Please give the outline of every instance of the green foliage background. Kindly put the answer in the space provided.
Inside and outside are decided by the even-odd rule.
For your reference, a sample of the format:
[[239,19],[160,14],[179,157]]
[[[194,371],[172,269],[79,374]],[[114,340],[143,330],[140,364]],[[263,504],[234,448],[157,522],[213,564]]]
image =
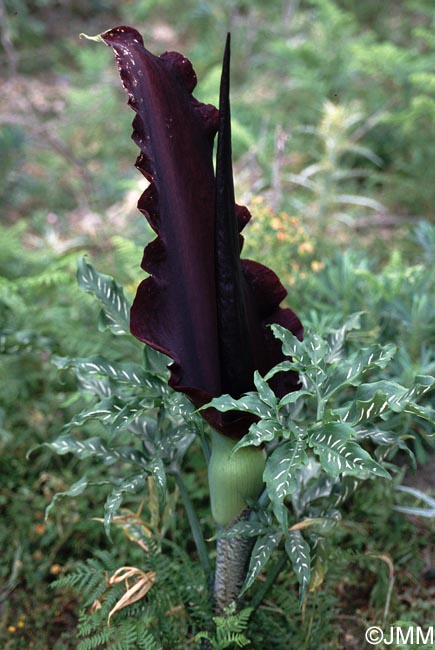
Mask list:
[[[113,361],[140,363],[143,347],[133,339],[97,330],[98,307],[76,284],[76,260],[87,252],[98,269],[115,277],[131,300],[142,273],[139,266],[143,247],[153,236],[134,204],[144,186],[132,164],[138,151],[130,140],[131,118],[109,50],[78,38],[79,33],[95,34],[122,22],[138,28],[152,52],[179,49],[191,59],[199,79],[196,95],[203,101],[216,103],[224,37],[229,29],[233,36],[232,100],[236,185],[239,201],[248,203],[254,218],[246,229],[245,254],[273,267],[289,290],[288,302],[319,335],[342,324],[352,313],[364,311],[363,327],[353,345],[395,343],[399,351],[385,371],[389,380],[411,385],[417,375],[435,372],[435,228],[433,224],[435,151],[435,11],[431,0],[354,2],[350,0],[222,1],[131,0],[124,2],[93,0],[2,0],[0,64],[4,73],[0,103],[0,382],[0,546],[5,550],[0,569],[0,641],[7,650],[76,648],[75,631],[84,593],[66,590],[65,584],[48,593],[47,586],[56,579],[81,571],[97,547],[102,552],[94,568],[101,577],[110,566],[141,562],[141,551],[116,529],[112,546],[94,517],[101,517],[104,487],[96,485],[82,496],[58,504],[44,523],[44,510],[55,493],[66,491],[86,471],[90,483],[102,480],[99,464],[67,456],[59,458],[45,449],[25,459],[30,447],[53,440],[75,413],[89,405],[70,371],[56,368],[53,358],[97,356],[110,350]],[[272,639],[277,650],[291,641],[298,646],[334,648],[361,642],[365,624],[381,621],[390,582],[383,561],[365,554],[389,554],[396,568],[396,583],[388,621],[431,622],[430,599],[433,595],[427,553],[433,551],[433,520],[410,522],[390,508],[400,497],[381,481],[354,498],[348,507],[349,523],[336,533],[332,572],[301,617],[294,575],[279,578],[267,604],[250,622],[250,636],[259,648]],[[198,588],[191,611],[196,613],[202,578],[198,573],[182,506],[175,499],[167,536],[187,579]],[[205,469],[196,448],[186,458],[186,482],[206,529],[213,535],[208,509]],[[431,454],[431,428],[401,416],[399,428],[413,436],[412,448],[421,463]],[[179,594],[171,585],[161,595],[176,605],[188,586],[181,581]],[[126,621],[124,647],[137,643]],[[88,437],[101,433],[96,422],[85,425]],[[352,633],[345,619],[349,611],[358,618]],[[176,639],[177,621],[168,623],[168,638]],[[109,477],[116,478],[116,469],[108,468]]]

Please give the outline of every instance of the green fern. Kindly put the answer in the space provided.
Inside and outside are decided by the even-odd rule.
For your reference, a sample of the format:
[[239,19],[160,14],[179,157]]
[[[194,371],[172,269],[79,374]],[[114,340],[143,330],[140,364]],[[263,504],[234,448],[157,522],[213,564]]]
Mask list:
[[110,635],[110,629],[108,628],[90,637],[89,637],[83,641],[80,641],[77,647],[77,650],[92,650],[96,648],[101,648],[106,647],[109,641]]
[[25,303],[20,294],[15,282],[9,280],[3,277],[0,277],[0,304],[2,304],[9,309],[19,311],[24,311],[25,307]]
[[95,556],[77,564],[73,570],[52,583],[51,587],[55,589],[70,589],[80,593],[84,600],[84,605],[90,605],[103,594],[106,589],[105,583],[107,574],[113,573],[118,567],[119,563],[112,554],[104,550],[95,550]]
[[123,620],[123,621],[115,627],[107,627],[101,631],[96,633],[89,637],[80,641],[77,646],[77,650],[162,650],[162,646],[155,640],[154,635],[147,630],[143,621],[133,618]]
[[[120,279],[128,283],[137,282],[138,273],[137,272],[137,260],[140,260],[143,253],[143,247],[145,243],[142,239],[141,242],[141,246],[137,245],[135,242],[120,235],[115,235],[111,237],[111,243],[114,249],[115,267],[123,271],[123,275]],[[152,231],[150,229],[150,241],[153,237]]]
[[210,633],[202,631],[197,634],[195,638],[197,640],[206,639],[213,650],[224,650],[227,648],[239,648],[247,646],[251,643],[244,633],[248,626],[249,619],[253,611],[253,608],[246,608],[236,613],[234,603],[227,611],[227,615],[212,617],[216,627],[214,638]]
[[[202,571],[181,549],[171,542],[164,541],[164,554],[160,549],[161,545],[150,538],[145,555],[137,546],[135,559],[117,557],[116,552],[96,551],[94,557],[78,564],[70,573],[54,582],[53,587],[57,589],[71,589],[79,595],[83,604],[77,628],[78,650],[185,650],[189,641],[198,630],[204,627],[205,621],[211,619],[211,607],[206,597],[207,589]],[[108,588],[107,579],[121,564],[126,562],[156,573],[156,582],[145,598],[118,611],[107,625],[109,613],[125,592],[125,585],[121,583]],[[229,634],[240,634],[243,628],[243,616],[239,621],[230,620]],[[234,643],[239,642],[241,637],[227,637]]]

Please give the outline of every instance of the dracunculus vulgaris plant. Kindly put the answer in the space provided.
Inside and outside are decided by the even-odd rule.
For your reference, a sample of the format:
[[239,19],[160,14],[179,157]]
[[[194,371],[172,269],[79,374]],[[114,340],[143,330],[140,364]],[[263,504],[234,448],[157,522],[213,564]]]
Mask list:
[[[157,57],[147,50],[139,33],[130,27],[121,26],[104,33],[99,37],[113,49],[129,104],[136,114],[133,123],[133,139],[141,151],[135,165],[150,183],[137,204],[158,236],[145,249],[141,267],[150,275],[140,283],[131,311],[131,333],[141,341],[171,358],[169,386],[186,395],[199,409],[221,394],[229,394],[236,398],[253,389],[254,370],[264,374],[283,359],[281,347],[268,326],[273,323],[281,324],[301,339],[303,326],[291,309],[279,307],[287,292],[273,271],[254,261],[241,259],[242,237],[240,233],[250,218],[249,210],[235,204],[232,165],[229,89],[230,41],[227,37],[221,82],[219,108],[201,103],[192,96],[197,78],[191,64],[183,55],[171,51]],[[211,426],[211,456],[209,464],[209,482],[212,514],[219,527],[227,527],[238,518],[246,516],[247,501],[258,497],[263,487],[264,451],[256,447],[244,447],[231,454],[235,445],[248,431],[255,418],[237,411],[221,413],[211,407],[200,412]],[[243,581],[250,548],[245,539],[229,538],[218,543],[215,583],[215,598],[219,612],[236,597]],[[300,388],[296,373],[276,374],[271,382],[276,394],[282,395]],[[217,133],[216,170],[213,159],[214,142]]]

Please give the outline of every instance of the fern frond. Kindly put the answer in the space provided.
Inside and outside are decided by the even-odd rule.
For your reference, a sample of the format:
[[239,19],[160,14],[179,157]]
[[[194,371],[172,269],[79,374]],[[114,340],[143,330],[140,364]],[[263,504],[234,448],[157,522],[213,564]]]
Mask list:
[[78,563],[72,571],[52,583],[50,588],[61,589],[72,589],[86,598],[85,604],[90,604],[102,596],[107,587],[106,584],[106,574],[114,572],[118,565],[112,554],[104,550],[96,550],[94,558],[90,558],[83,562]]
[[10,309],[19,311],[23,311],[25,308],[25,303],[19,294],[19,292],[15,282],[0,276],[0,302]]
[[117,264],[117,268],[128,270],[132,272],[128,274],[136,278],[136,260],[140,258],[143,253],[143,246],[139,246],[133,241],[119,235],[111,236],[111,242],[114,248]]
[[220,646],[223,648],[231,648],[236,647],[240,648],[251,644],[250,640],[242,633],[230,633],[225,636],[224,641],[224,645]]
[[68,284],[72,284],[73,276],[69,270],[50,267],[46,271],[30,276],[21,278],[19,281],[16,281],[16,285],[20,290],[29,291]]
[[146,629],[147,624],[143,620],[131,616],[121,621],[118,621],[116,625],[110,627],[106,626],[100,631],[96,632],[87,626],[88,631],[85,638],[80,641],[76,650],[92,650],[101,648],[101,650],[163,650],[162,646],[158,644],[154,636],[150,631]]
[[244,633],[248,626],[249,620],[254,608],[246,608],[236,613],[234,604],[228,608],[226,616],[220,616],[212,617],[216,627],[214,638],[207,632],[202,631],[197,634],[195,640],[207,639],[210,645],[213,650],[224,650],[228,648],[245,647],[251,643]]
[[102,650],[108,648],[107,644],[110,638],[110,629],[103,629],[102,631],[95,634],[79,642],[77,646],[77,650],[93,650],[98,649]]

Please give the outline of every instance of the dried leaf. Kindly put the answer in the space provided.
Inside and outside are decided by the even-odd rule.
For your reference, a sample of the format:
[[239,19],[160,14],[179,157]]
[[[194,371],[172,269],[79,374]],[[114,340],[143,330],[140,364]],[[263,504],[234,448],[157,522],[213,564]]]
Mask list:
[[[108,626],[110,626],[110,619],[116,612],[135,602],[142,599],[148,592],[154,584],[156,577],[156,572],[150,572],[146,573],[141,570],[134,567],[125,566],[118,569],[109,580],[109,586],[125,581],[126,591],[124,595],[118,601],[109,613],[107,621]],[[134,583],[130,587],[129,579],[133,579]]]

